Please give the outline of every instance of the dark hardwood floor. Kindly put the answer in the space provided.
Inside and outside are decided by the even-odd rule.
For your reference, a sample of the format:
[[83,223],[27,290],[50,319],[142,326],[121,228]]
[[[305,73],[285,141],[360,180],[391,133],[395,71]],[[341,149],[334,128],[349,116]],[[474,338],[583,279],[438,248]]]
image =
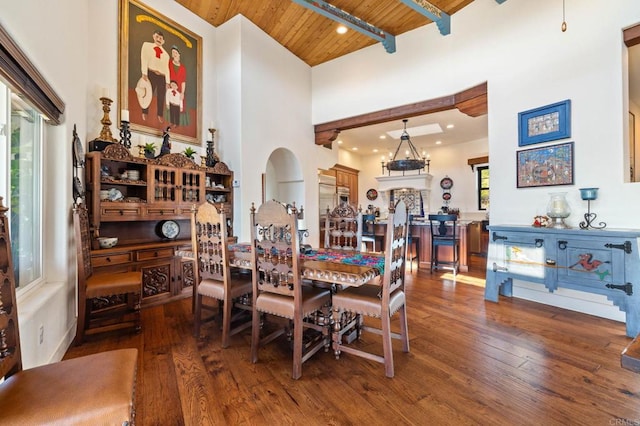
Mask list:
[[[203,338],[195,339],[192,335],[191,299],[143,309],[142,317],[143,331],[137,335],[120,332],[89,337],[87,344],[69,349],[65,359],[116,348],[134,347],[140,350],[137,396],[137,425],[211,425],[215,424],[276,425],[290,424],[321,425],[480,424],[503,425],[624,425],[640,423],[640,375],[620,367],[620,353],[631,340],[625,336],[625,326],[621,323],[518,299],[501,298],[498,304],[484,301],[484,270],[481,258],[475,258],[471,273],[459,273],[455,282],[449,273],[430,273],[426,269],[411,273],[407,285],[411,353],[402,353],[399,341],[394,340],[395,379],[385,378],[383,365],[345,354],[337,361],[332,353],[320,352],[303,365],[303,377],[296,381],[291,379],[291,355],[286,341],[276,341],[260,351],[258,364],[250,363],[250,330],[232,337],[231,346],[222,350],[217,325],[210,323],[203,327]],[[365,333],[359,343],[383,353],[379,336]],[[398,329],[397,314],[393,326]]]

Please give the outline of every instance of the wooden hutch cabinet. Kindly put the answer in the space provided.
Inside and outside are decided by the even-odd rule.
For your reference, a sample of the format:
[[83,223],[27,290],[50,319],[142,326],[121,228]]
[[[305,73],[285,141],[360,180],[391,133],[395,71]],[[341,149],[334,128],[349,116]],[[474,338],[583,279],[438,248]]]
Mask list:
[[[223,205],[233,218],[233,174],[223,162],[219,162],[213,167],[200,167],[182,154],[169,154],[156,159],[136,158],[121,144],[113,144],[100,151],[89,152],[86,156],[86,168],[87,202],[92,233],[92,262],[95,272],[139,270],[143,272],[142,304],[148,306],[191,295],[194,278],[193,260],[178,256],[178,252],[191,249],[190,220],[192,207],[207,200]],[[117,246],[102,250],[96,241],[99,236],[118,237]],[[171,221],[178,225],[179,233],[170,239],[162,233],[162,226],[167,221]],[[229,235],[233,235],[232,219],[227,223]]]

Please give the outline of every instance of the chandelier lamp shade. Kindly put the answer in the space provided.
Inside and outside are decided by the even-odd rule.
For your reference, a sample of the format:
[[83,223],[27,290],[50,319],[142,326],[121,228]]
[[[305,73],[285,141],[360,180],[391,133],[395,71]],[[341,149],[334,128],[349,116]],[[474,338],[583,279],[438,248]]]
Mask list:
[[[386,169],[390,175],[392,171],[402,171],[404,176],[405,171],[412,171],[417,170],[419,175],[421,170],[425,170],[429,173],[429,168],[430,160],[425,156],[420,156],[415,146],[414,146],[406,129],[408,119],[403,119],[404,128],[400,138],[400,142],[393,156],[389,161],[385,162],[383,156],[382,165],[382,172],[384,175]],[[398,158],[398,153],[405,142],[407,146],[404,158]]]

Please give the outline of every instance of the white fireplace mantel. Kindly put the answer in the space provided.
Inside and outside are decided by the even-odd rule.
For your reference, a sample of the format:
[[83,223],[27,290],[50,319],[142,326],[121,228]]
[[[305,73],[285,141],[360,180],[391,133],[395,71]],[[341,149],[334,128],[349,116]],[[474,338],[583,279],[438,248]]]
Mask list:
[[432,178],[433,176],[429,174],[413,174],[409,175],[398,175],[382,176],[376,177],[378,184],[378,190],[381,195],[384,204],[388,206],[390,199],[390,191],[405,190],[415,190],[420,191],[422,198],[424,212],[429,211],[430,207],[429,203],[430,199],[430,190]]
[[432,175],[428,174],[413,174],[409,175],[398,175],[382,176],[376,177],[378,184],[378,191],[380,192],[401,189],[430,190],[431,185]]

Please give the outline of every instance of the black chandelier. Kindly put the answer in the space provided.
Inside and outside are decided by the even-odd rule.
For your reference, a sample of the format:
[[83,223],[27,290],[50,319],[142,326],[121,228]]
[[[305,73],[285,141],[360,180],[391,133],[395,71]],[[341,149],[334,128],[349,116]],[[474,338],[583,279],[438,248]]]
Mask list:
[[[418,174],[426,168],[427,174],[429,171],[430,159],[427,159],[425,155],[421,157],[417,150],[411,141],[406,129],[408,119],[403,119],[404,128],[400,138],[400,142],[394,154],[392,159],[386,162],[382,160],[382,172],[384,175],[386,169],[390,175],[392,171],[402,171],[404,176],[404,172],[409,171],[418,170]],[[405,151],[405,158],[397,159],[396,158],[404,141],[408,146],[408,150]]]

